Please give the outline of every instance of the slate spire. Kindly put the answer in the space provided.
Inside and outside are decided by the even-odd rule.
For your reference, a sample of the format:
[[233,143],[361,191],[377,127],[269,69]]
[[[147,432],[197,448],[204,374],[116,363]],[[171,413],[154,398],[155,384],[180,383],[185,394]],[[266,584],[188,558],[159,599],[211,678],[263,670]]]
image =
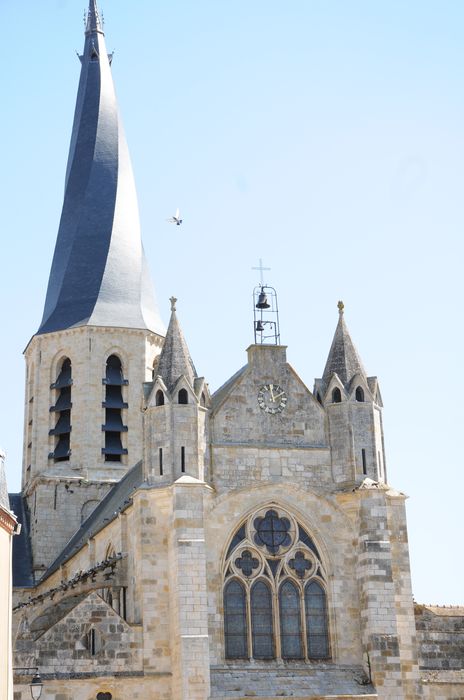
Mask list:
[[148,329],[164,336],[164,327],[157,307],[141,241],[137,198],[130,159],[116,100],[108,55],[105,44],[102,19],[95,0],[90,0],[86,24],[84,49],[81,59],[81,70],[66,175],[63,207],[49,281],[43,317],[38,333],[46,333],[84,325]]
[[333,373],[336,373],[344,385],[347,386],[355,374],[359,373],[365,378],[366,374],[361,360],[352,340],[344,319],[344,304],[340,300],[338,303],[339,314],[339,318],[330,350],[324,371],[322,380],[325,387],[327,386]]
[[176,313],[176,298],[171,296],[171,316],[166,335],[163,347],[158,364],[157,375],[161,376],[168,390],[171,392],[175,384],[181,376],[185,376],[193,389],[195,380],[198,376],[192,360],[181,328]]

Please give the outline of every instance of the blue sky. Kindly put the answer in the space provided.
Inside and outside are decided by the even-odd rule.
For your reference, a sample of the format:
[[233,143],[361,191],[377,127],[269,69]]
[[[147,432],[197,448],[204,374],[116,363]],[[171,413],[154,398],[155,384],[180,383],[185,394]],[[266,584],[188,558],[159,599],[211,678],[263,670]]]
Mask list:
[[[245,348],[253,341],[251,291],[260,278],[252,269],[261,257],[271,269],[265,279],[278,290],[282,342],[288,346],[288,360],[312,390],[313,378],[321,376],[337,320],[337,300],[345,300],[345,317],[369,375],[378,375],[383,396],[387,466],[390,484],[409,495],[408,510],[414,595],[420,603],[464,604],[463,586],[461,493],[464,485],[462,446],[462,262],[464,129],[463,50],[464,3],[456,1],[332,0],[138,1],[134,4],[115,0],[103,5],[108,50],[114,50],[113,74],[136,177],[145,247],[165,321],[169,315],[169,296],[178,296],[178,312],[197,368],[215,390],[246,361]],[[83,1],[51,0],[41,3],[24,0],[20,13],[14,3],[1,2],[3,34],[0,50],[3,95],[0,126],[3,135],[1,168],[3,247],[1,285],[2,310],[0,443],[6,451],[10,490],[20,489],[24,374],[23,348],[39,326],[60,214],[65,170],[79,71],[75,50],[83,48]],[[179,229],[164,221],[180,206],[185,222]]]

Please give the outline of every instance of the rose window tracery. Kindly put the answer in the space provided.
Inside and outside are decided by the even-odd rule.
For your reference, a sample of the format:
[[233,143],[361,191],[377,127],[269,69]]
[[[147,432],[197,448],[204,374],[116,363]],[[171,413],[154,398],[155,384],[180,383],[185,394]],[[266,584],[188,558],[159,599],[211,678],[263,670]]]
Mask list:
[[327,604],[327,577],[317,546],[308,532],[291,514],[273,504],[254,513],[236,529],[231,538],[224,565],[224,610],[225,656],[229,659],[277,659],[314,660],[330,658],[329,627]]

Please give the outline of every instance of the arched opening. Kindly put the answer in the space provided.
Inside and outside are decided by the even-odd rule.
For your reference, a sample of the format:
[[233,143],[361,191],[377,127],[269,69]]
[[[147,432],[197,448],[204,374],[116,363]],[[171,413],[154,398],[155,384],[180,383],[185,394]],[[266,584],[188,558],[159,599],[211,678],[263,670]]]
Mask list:
[[178,393],[178,403],[181,404],[188,404],[188,394],[187,390],[183,388]]
[[364,391],[362,387],[360,386],[356,387],[355,396],[357,402],[364,402]]
[[309,581],[305,588],[305,606],[308,655],[309,659],[321,659],[329,657],[328,631],[327,618],[326,594],[323,588],[318,581]]
[[200,401],[200,405],[203,407],[207,406],[206,405],[206,397],[204,392],[202,392]]
[[224,594],[224,621],[226,658],[235,659],[244,658],[248,658],[248,642],[246,608],[246,598],[244,586],[238,580],[232,580],[225,585]]
[[72,371],[71,360],[68,358],[63,358],[57,378],[50,388],[55,390],[55,404],[49,409],[56,414],[56,420],[54,428],[49,431],[49,435],[56,436],[54,450],[49,456],[54,462],[69,461],[71,453],[70,447],[71,415],[72,401],[71,403]]
[[337,387],[333,389],[332,396],[332,402],[335,403],[340,403],[342,399],[340,389]]
[[247,521],[238,526],[228,546],[224,568],[224,622],[226,659],[276,659],[289,660],[330,658],[327,596],[324,584],[326,578],[325,567],[315,542],[303,526],[289,513],[273,504],[272,509],[264,507],[248,516]]
[[253,657],[257,659],[271,659],[275,658],[273,621],[273,612],[271,592],[269,587],[265,582],[260,580],[254,584],[251,590],[250,602],[251,608],[251,618],[253,653]]
[[128,404],[123,399],[122,387],[128,384],[128,380],[124,379],[122,363],[119,357],[113,354],[107,358],[106,366],[105,377],[102,381],[105,386],[105,400],[102,405],[105,409],[105,422],[102,426],[105,436],[105,445],[101,452],[105,455],[105,461],[121,462],[121,455],[127,454],[127,449],[123,448],[121,436],[123,432],[127,432],[127,426],[123,424],[122,409],[127,408]]
[[281,654],[283,659],[300,659],[304,657],[303,651],[301,631],[300,598],[299,592],[295,583],[290,580],[286,580],[281,586],[279,592],[280,622]]
[[316,398],[320,405],[323,405],[322,399],[320,393],[318,392],[317,391]]
[[158,390],[156,393],[156,406],[162,406],[165,404],[165,400],[164,393],[162,390]]

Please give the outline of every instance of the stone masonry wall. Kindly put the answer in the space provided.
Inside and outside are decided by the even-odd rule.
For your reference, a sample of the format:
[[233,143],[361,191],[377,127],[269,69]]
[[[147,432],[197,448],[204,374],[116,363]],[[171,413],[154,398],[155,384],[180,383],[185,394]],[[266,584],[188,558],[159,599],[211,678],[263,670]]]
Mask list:
[[421,669],[448,670],[464,670],[464,608],[460,607],[450,608],[434,606],[425,606],[416,604],[414,609],[415,615],[419,655],[419,662]]

